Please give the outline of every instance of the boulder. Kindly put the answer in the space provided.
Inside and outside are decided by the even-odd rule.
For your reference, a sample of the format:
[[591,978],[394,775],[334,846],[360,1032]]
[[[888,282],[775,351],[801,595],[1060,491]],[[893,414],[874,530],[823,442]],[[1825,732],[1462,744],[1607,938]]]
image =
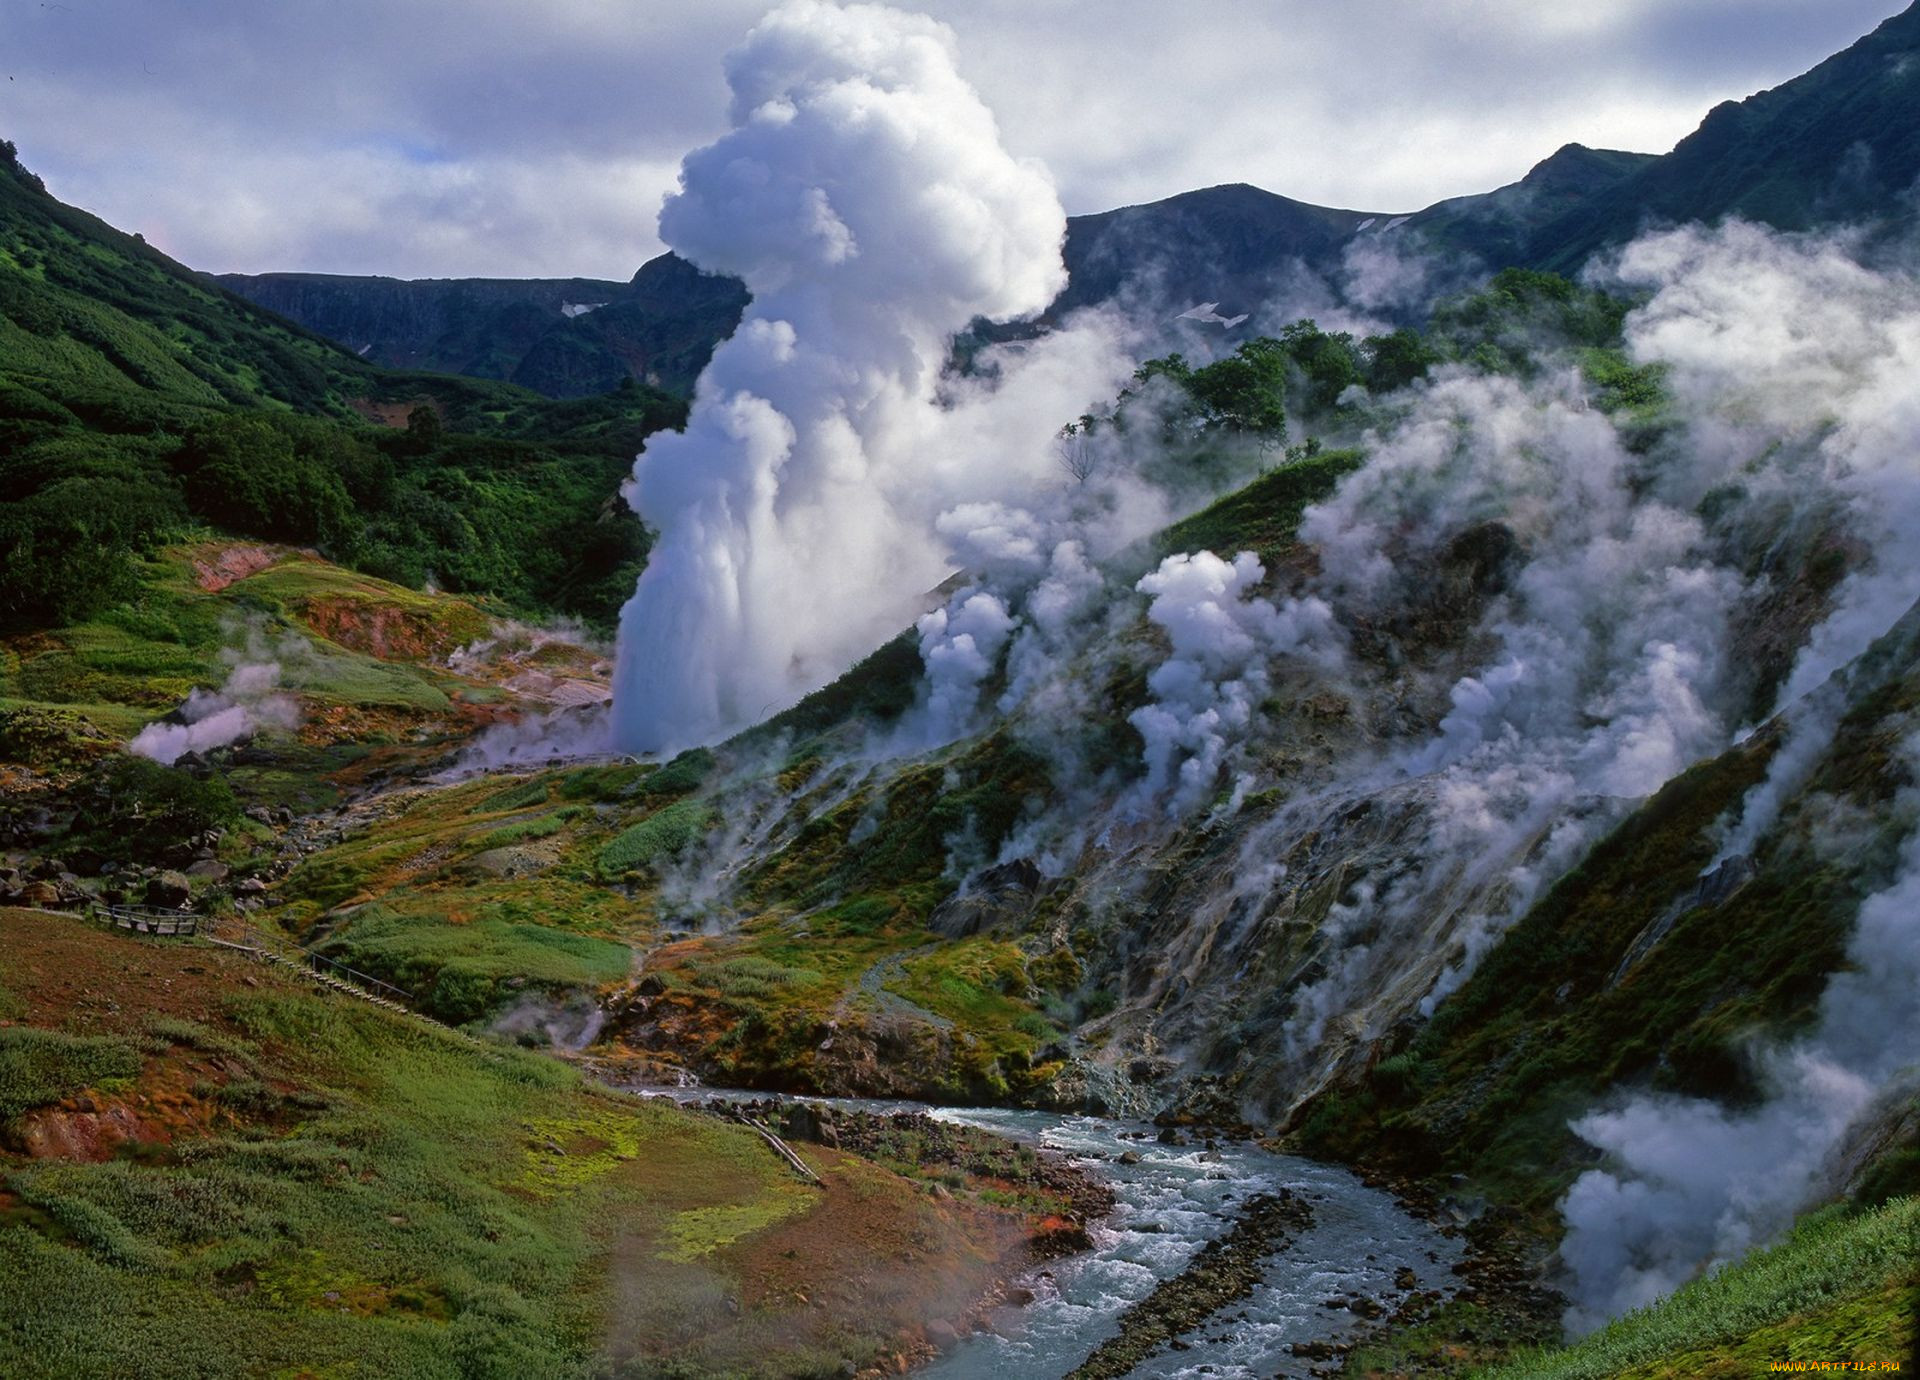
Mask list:
[[201,879],[213,882],[225,881],[230,871],[226,865],[213,858],[206,858],[195,861],[184,872],[189,879]]
[[959,892],[934,909],[928,920],[928,928],[949,938],[962,938],[985,932],[1018,928],[1030,914],[1043,879],[1038,867],[1028,859],[1021,859],[984,869]]
[[57,885],[47,880],[35,880],[25,884],[18,893],[18,903],[24,906],[37,907],[50,907],[59,905],[62,899]]
[[186,876],[176,871],[167,870],[159,873],[148,881],[145,896],[145,903],[150,906],[166,909],[184,908],[191,899],[191,884]]

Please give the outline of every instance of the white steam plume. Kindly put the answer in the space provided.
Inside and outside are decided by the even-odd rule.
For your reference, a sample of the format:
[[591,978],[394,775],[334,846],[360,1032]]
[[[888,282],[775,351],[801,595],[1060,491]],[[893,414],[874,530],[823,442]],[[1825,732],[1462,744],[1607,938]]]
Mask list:
[[970,590],[947,606],[924,615],[917,623],[927,691],[924,730],[931,742],[942,743],[954,739],[973,724],[982,685],[991,674],[1015,624],[1002,600],[987,591]]
[[1149,674],[1148,687],[1155,699],[1128,717],[1143,739],[1146,774],[1134,795],[1134,806],[1162,800],[1168,813],[1181,814],[1205,802],[1251,727],[1271,686],[1270,660],[1282,656],[1300,657],[1327,671],[1339,667],[1344,647],[1328,606],[1318,598],[1288,599],[1280,608],[1252,592],[1265,580],[1265,569],[1251,552],[1242,552],[1230,563],[1209,551],[1171,555],[1137,583],[1138,591],[1152,596],[1147,618],[1167,632],[1172,654]]
[[616,684],[616,735],[627,749],[683,747],[759,718],[818,685],[912,619],[915,601],[951,569],[931,527],[933,516],[958,501],[1003,493],[1048,465],[1043,444],[1007,455],[954,443],[991,427],[946,425],[938,390],[951,336],[977,317],[1010,318],[1041,311],[1064,285],[1064,213],[1044,171],[1003,151],[992,115],[956,71],[953,34],[939,23],[876,6],[794,0],[766,18],[727,60],[733,130],[683,162],[681,191],[668,198],[659,221],[664,241],[705,269],[741,276],[754,296],[743,323],[704,371],[686,432],[656,438],[636,463],[628,501],[662,534],[622,621]]
[[1562,374],[1533,383],[1454,372],[1438,378],[1391,433],[1372,437],[1370,462],[1303,520],[1302,531],[1323,556],[1322,587],[1342,618],[1378,619],[1413,599],[1460,534],[1495,519],[1514,572],[1480,623],[1491,653],[1478,669],[1454,682],[1438,733],[1352,775],[1361,793],[1399,781],[1427,819],[1423,840],[1396,875],[1375,885],[1353,904],[1348,930],[1375,935],[1368,961],[1328,961],[1328,975],[1300,993],[1288,1043],[1299,1054],[1319,1043],[1327,1018],[1386,981],[1411,945],[1433,945],[1435,917],[1453,913],[1443,932],[1449,958],[1421,1002],[1426,1014],[1464,981],[1509,925],[1634,803],[1727,739],[1720,710],[1730,614],[1740,582],[1717,564],[1698,518],[1663,500],[1604,415],[1587,407],[1578,376]]
[[146,725],[129,744],[130,751],[169,766],[188,753],[199,753],[232,744],[268,728],[293,729],[300,719],[296,700],[278,691],[282,666],[277,662],[242,662],[234,666],[219,691],[194,689],[176,713],[178,722],[159,721]]
[[1707,482],[1730,477],[1754,483],[1752,460],[1784,432],[1819,438],[1803,493],[1830,492],[1841,498],[1852,532],[1873,554],[1835,590],[1831,614],[1815,629],[1778,694],[1775,712],[1787,714],[1786,735],[1765,780],[1752,789],[1714,864],[1750,850],[1830,742],[1844,699],[1821,688],[1897,620],[1920,591],[1920,466],[1913,462],[1920,436],[1920,400],[1911,384],[1920,373],[1920,283],[1867,270],[1847,255],[1844,241],[1779,236],[1746,224],[1710,232],[1696,227],[1642,239],[1625,251],[1610,275],[1631,289],[1661,289],[1630,321],[1630,346],[1638,357],[1666,365],[1671,386],[1687,405],[1690,446],[1708,462]]

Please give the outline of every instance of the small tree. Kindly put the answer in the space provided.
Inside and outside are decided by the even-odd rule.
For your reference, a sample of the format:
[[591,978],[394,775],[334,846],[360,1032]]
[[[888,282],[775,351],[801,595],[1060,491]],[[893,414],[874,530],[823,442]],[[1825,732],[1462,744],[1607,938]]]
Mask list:
[[1055,439],[1056,459],[1077,483],[1084,483],[1096,468],[1097,456],[1092,437],[1097,420],[1089,415],[1084,415],[1077,421],[1063,425]]

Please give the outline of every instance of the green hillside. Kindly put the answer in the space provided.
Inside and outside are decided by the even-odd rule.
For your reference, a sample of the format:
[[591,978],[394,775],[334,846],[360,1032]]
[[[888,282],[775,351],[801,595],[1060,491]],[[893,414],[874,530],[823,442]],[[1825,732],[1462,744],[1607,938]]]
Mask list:
[[17,630],[85,618],[137,593],[137,556],[200,529],[314,546],[346,564],[404,582],[496,597],[521,610],[571,612],[605,624],[629,591],[646,543],[640,526],[614,499],[618,483],[647,433],[684,416],[680,401],[631,381],[603,396],[556,402],[504,383],[382,370],[188,272],[142,242],[48,196],[7,147],[0,163],[0,558],[15,575],[0,598],[0,625]]

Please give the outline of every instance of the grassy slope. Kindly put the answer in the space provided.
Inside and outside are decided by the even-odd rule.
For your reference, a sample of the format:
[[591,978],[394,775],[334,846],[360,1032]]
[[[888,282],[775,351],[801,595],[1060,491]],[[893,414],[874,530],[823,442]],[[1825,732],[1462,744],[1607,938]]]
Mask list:
[[303,758],[289,741],[281,744],[291,755],[276,780],[319,790],[312,803],[332,803],[314,774],[344,765],[373,747],[433,732],[465,731],[478,708],[503,699],[499,689],[433,664],[452,650],[485,636],[494,623],[491,612],[469,600],[419,593],[281,548],[254,548],[276,563],[216,591],[201,586],[198,571],[235,548],[233,542],[205,541],[159,551],[145,562],[141,596],[79,625],[0,639],[0,711],[61,711],[82,716],[107,737],[125,740],[147,722],[177,706],[193,688],[220,686],[235,659],[279,661],[282,686],[299,697],[303,717],[297,740],[324,755]]
[[[795,1181],[750,1132],[653,1103],[596,1092],[566,1066],[320,994],[207,945],[156,946],[41,914],[0,910],[0,1113],[7,1117],[0,1156],[0,1372],[11,1374],[510,1376],[603,1373],[611,1349],[637,1374],[830,1375],[878,1356],[902,1329],[977,1292],[1012,1230],[1002,1219],[934,1201],[889,1173],[823,1150],[806,1152],[829,1181],[824,1193]],[[927,1286],[851,1291],[833,1284],[894,1271],[900,1253],[925,1254]],[[86,1041],[39,1033],[65,1026],[91,1031]]]
[[[685,416],[681,401],[634,381],[598,396],[556,401],[503,382],[384,370],[219,288],[133,238],[34,189],[27,174],[0,164],[0,550],[16,539],[14,520],[42,533],[33,560],[97,543],[99,561],[116,564],[145,539],[99,533],[132,492],[148,504],[178,504],[184,491],[196,519],[255,523],[248,535],[275,535],[269,524],[306,522],[285,502],[267,517],[235,518],[189,482],[200,435],[242,413],[273,415],[332,460],[298,469],[311,482],[348,456],[361,467],[351,489],[357,511],[320,529],[285,534],[330,543],[329,554],[399,579],[497,595],[529,610],[557,609],[606,622],[632,585],[646,541],[636,522],[611,500],[646,435]],[[0,601],[7,617],[21,627],[46,623],[43,594]],[[440,421],[433,436],[401,440],[394,433],[417,404],[431,408]]]
[[[549,437],[599,425],[595,400],[555,403],[514,385],[448,375],[400,372],[370,366],[344,348],[244,300],[77,207],[67,206],[0,168],[0,327],[0,381],[97,410],[107,422],[127,408],[178,416],[174,411],[256,405],[344,418],[355,416],[354,404],[432,399],[454,428]],[[42,328],[31,332],[10,318],[17,307]]]
[[1487,1380],[1678,1380],[1682,1377],[1742,1377],[1765,1373],[1778,1363],[1856,1363],[1867,1369],[1913,1358],[1920,1335],[1920,1198],[1905,1198],[1863,1213],[1824,1212],[1804,1221],[1786,1241],[1687,1286],[1662,1303],[1619,1319],[1573,1347],[1524,1355],[1487,1373]]

